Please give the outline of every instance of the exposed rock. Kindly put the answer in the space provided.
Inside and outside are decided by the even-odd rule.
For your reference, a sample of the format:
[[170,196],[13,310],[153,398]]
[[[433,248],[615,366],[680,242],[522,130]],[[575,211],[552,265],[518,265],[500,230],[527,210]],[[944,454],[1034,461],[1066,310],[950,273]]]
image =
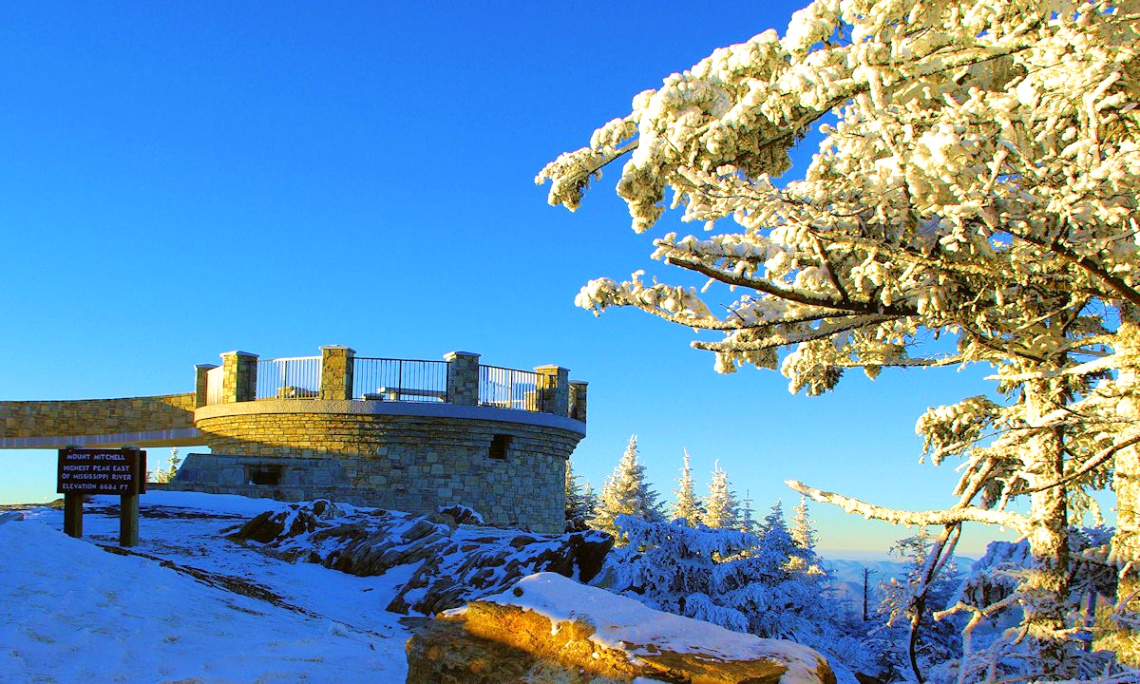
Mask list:
[[504,590],[523,577],[540,572],[551,572],[588,581],[599,572],[606,554],[613,547],[613,538],[606,534],[592,531],[565,535],[524,535],[520,533],[507,533],[500,537],[486,537],[470,540],[476,547],[454,543],[425,562],[405,585],[386,609],[403,614],[414,612],[428,615],[459,606],[474,599]]
[[291,504],[283,508],[262,513],[241,527],[231,538],[242,540],[250,540],[266,543],[282,538],[295,538],[303,534],[310,533],[322,526],[323,522],[336,517],[343,511],[330,501],[323,499],[300,504]]
[[529,576],[507,592],[469,603],[465,608],[444,613],[417,629],[406,646],[409,668],[407,684],[519,684],[535,682],[570,684],[628,683],[642,677],[661,682],[697,684],[834,684],[835,678],[825,659],[813,650],[800,645],[731,632],[713,625],[652,610],[632,600],[574,582],[553,573]]
[[452,507],[427,517],[373,509],[359,509],[319,500],[309,503],[293,504],[260,515],[242,527],[230,538],[263,544],[263,550],[283,559],[320,563],[326,567],[361,576],[380,575],[397,566],[420,565],[387,608],[395,613],[433,614],[506,589],[522,577],[539,572],[554,572],[588,581],[600,572],[605,557],[614,544],[611,536],[594,531],[561,535],[544,535],[484,527],[471,527],[456,523],[468,516],[466,507]]
[[439,508],[439,513],[449,515],[454,518],[457,524],[462,524],[481,525],[485,524],[483,516],[472,508],[459,504]]

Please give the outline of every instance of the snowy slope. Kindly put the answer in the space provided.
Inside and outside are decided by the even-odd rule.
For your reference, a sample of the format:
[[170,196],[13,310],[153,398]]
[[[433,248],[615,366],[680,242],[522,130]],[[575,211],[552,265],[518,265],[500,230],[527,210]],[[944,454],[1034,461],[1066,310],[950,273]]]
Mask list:
[[403,647],[409,634],[384,607],[411,572],[403,568],[380,577],[361,578],[303,563],[295,565],[274,560],[221,538],[218,532],[278,503],[239,498],[156,492],[145,495],[138,555],[117,555],[98,546],[115,544],[118,519],[97,512],[113,498],[97,498],[88,508],[83,541],[63,536],[60,510],[33,508],[0,524],[0,681],[13,682],[131,681],[276,682],[403,681],[406,671]]

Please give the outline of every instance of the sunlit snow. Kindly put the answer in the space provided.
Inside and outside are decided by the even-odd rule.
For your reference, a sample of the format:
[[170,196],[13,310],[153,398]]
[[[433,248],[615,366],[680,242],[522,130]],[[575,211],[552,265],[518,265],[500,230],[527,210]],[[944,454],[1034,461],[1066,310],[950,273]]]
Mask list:
[[407,673],[403,646],[409,634],[385,607],[411,572],[405,568],[380,577],[360,578],[308,564],[280,562],[227,540],[219,532],[279,503],[233,497],[156,492],[145,494],[139,546],[130,550],[146,556],[112,554],[100,546],[117,546],[118,518],[98,512],[117,499],[97,496],[87,507],[82,541],[63,535],[61,510],[35,509],[0,519],[0,588],[0,680],[47,682],[111,681],[148,682],[199,680],[213,682],[266,682],[403,681]]

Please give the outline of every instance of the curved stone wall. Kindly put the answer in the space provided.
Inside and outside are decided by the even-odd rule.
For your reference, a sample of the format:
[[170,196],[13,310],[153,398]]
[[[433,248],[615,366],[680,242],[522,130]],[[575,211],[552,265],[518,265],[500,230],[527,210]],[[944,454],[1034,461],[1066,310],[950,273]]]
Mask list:
[[434,512],[438,506],[460,503],[477,509],[489,524],[523,527],[538,532],[561,532],[564,524],[564,463],[585,433],[584,422],[549,414],[471,406],[350,401],[265,400],[199,407],[195,423],[214,454],[189,456],[176,477],[172,487],[294,500],[322,498],[418,513]]

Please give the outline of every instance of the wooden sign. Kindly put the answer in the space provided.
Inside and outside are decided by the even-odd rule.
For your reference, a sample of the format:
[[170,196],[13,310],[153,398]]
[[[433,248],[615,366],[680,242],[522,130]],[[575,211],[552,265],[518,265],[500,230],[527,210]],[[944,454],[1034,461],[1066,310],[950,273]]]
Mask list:
[[59,450],[57,478],[57,492],[65,494],[98,494],[127,495],[145,493],[146,467],[146,452],[132,449],[89,449],[67,448]]
[[58,451],[57,492],[64,494],[64,532],[73,537],[83,537],[83,503],[85,495],[108,494],[120,496],[120,546],[133,546],[138,544],[139,495],[146,492],[146,452],[132,447],[117,449],[86,449],[70,447]]

